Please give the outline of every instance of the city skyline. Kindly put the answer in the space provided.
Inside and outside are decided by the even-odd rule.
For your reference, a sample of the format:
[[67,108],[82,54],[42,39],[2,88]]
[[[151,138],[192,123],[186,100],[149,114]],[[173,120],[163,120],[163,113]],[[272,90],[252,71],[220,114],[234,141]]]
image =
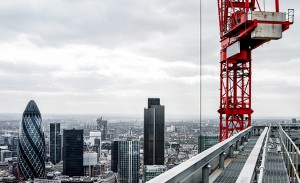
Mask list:
[[[286,12],[290,9],[295,9],[294,23],[289,30],[283,33],[283,38],[279,40],[274,40],[264,45],[260,48],[253,50],[252,55],[252,108],[254,111],[251,118],[255,119],[264,117],[269,118],[300,116],[299,107],[298,108],[300,99],[298,94],[300,91],[300,86],[299,84],[300,76],[298,68],[300,67],[299,46],[300,37],[298,33],[300,14],[299,15],[300,4],[295,0],[288,1],[280,1],[280,12]],[[220,97],[219,91],[220,87],[220,68],[219,61],[220,45],[218,12],[217,7],[217,2],[205,1],[201,1],[202,5],[201,12],[202,28],[202,79],[202,116],[217,118],[219,115],[217,111],[219,109]],[[262,9],[269,11],[275,11],[274,1],[266,1],[264,6],[263,1],[259,0]]]
[[0,69],[2,74],[0,84],[1,103],[7,104],[0,107],[0,111],[4,113],[15,113],[21,111],[27,100],[33,99],[39,102],[39,106],[43,113],[60,114],[96,114],[101,113],[108,114],[115,113],[128,114],[143,113],[144,103],[148,97],[160,97],[165,105],[169,106],[167,113],[172,114],[199,114],[199,84],[200,80],[199,49],[199,1],[190,0],[185,2],[178,0],[169,2],[153,1],[140,1],[134,2],[127,0],[121,2],[117,1],[59,1],[43,2],[34,0],[29,2],[9,1],[3,2],[0,7],[2,16],[0,43],[1,53]]

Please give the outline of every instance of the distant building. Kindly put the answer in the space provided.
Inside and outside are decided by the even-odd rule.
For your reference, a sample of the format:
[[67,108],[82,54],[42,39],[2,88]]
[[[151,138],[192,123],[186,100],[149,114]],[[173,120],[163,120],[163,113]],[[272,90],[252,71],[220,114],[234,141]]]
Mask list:
[[133,136],[133,131],[131,126],[128,131],[128,136]]
[[101,140],[105,140],[107,135],[107,120],[103,120],[101,116],[100,119],[99,117],[96,121],[97,123],[97,130],[101,132]]
[[176,150],[178,152],[179,152],[180,146],[180,144],[176,142],[170,142],[170,148],[172,148]]
[[72,129],[68,130],[64,129],[63,132],[63,174],[74,177],[72,176],[82,176],[84,175],[83,162],[83,131],[81,128],[80,130]]
[[118,139],[119,137],[119,132],[118,128],[115,128],[114,131],[114,139]]
[[146,182],[165,172],[166,170],[167,172],[167,167],[164,165],[145,165],[144,168],[144,182]]
[[95,145],[100,142],[101,142],[101,135],[102,133],[101,132],[97,132],[91,131],[89,134],[89,138],[88,143],[90,143],[90,145],[94,146]]
[[144,110],[144,165],[164,165],[164,136],[165,116],[165,107],[161,105],[160,104],[160,99],[158,98],[149,98],[148,101],[148,110],[146,107]]
[[24,112],[22,117],[22,121],[19,130],[18,154],[18,161],[19,177],[23,177],[25,180],[43,177],[45,177],[45,157],[46,159],[45,150],[45,140],[44,133],[42,129],[42,121],[41,114],[36,104],[33,100],[30,100]]
[[97,152],[85,152],[83,156],[83,161],[84,171],[84,175],[87,176],[93,177],[94,176],[93,173],[93,167],[97,164],[98,156]]
[[140,150],[139,141],[137,140],[130,141],[126,140],[117,140],[113,142],[112,155],[112,171],[116,172],[115,170],[117,165],[117,170],[120,183],[127,183],[129,182],[134,183],[138,183],[139,181],[139,176],[140,154]]
[[12,159],[12,152],[9,150],[1,150],[1,161],[4,162],[11,161]]
[[118,171],[118,148],[119,142],[120,141],[116,140],[112,142],[111,149],[111,171],[115,172],[116,174]]
[[88,147],[89,145],[89,150],[95,151],[97,154],[97,162],[99,161],[101,153],[101,132],[97,131],[98,132],[91,131],[89,134],[89,140],[87,142]]
[[61,160],[61,156],[62,152],[61,150],[62,146],[62,142],[60,130],[60,123],[50,123],[50,161],[54,164],[59,163]]
[[294,119],[293,117],[292,122],[292,123],[296,123],[297,122],[295,117]]
[[219,135],[200,135],[198,138],[198,153],[200,153],[213,146],[218,143],[219,143]]

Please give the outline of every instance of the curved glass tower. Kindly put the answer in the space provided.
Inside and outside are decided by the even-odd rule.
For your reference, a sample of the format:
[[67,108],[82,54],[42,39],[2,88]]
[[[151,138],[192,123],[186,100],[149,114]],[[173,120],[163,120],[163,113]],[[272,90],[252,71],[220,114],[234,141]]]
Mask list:
[[35,102],[32,99],[28,104],[23,114],[22,119],[19,130],[18,154],[19,176],[26,180],[31,179],[37,178],[45,176],[45,140],[41,125],[42,120],[40,112]]

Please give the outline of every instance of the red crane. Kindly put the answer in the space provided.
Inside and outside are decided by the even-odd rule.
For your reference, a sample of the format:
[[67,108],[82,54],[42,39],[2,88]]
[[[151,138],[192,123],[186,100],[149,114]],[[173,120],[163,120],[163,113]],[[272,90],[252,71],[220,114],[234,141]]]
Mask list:
[[251,54],[252,50],[269,41],[280,39],[283,31],[287,30],[294,20],[294,9],[289,9],[287,13],[279,12],[279,0],[275,0],[275,12],[270,12],[262,11],[257,0],[218,0],[218,6],[220,33],[220,40],[221,44],[220,57],[220,107],[218,111],[220,115],[220,142],[228,138],[234,134],[250,126],[251,126],[251,115],[253,111],[251,107],[251,79],[252,71],[251,66],[252,58]]

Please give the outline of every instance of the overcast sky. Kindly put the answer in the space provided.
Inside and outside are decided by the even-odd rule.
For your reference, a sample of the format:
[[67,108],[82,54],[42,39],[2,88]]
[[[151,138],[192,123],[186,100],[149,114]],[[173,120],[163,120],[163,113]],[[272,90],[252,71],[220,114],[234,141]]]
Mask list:
[[[283,38],[279,40],[270,42],[258,48],[252,52],[253,61],[252,64],[253,72],[252,81],[252,107],[254,111],[253,118],[266,117],[300,117],[300,26],[300,0],[280,0],[280,11],[287,11],[288,8],[295,8],[295,22],[290,29],[283,33]],[[203,52],[202,56],[203,60],[203,75],[202,79],[203,83],[203,98],[202,102],[203,108],[203,115],[218,118],[217,111],[219,107],[219,50],[220,46],[219,39],[219,30],[216,1],[202,0],[202,10]],[[265,0],[266,4],[265,11],[275,11],[274,0]],[[262,0],[259,0],[261,7],[264,8]]]
[[161,97],[161,104],[166,106],[166,114],[194,114],[199,115],[200,97],[200,56],[199,52],[200,28],[200,0],[194,0],[62,0],[53,0],[49,1],[31,0],[24,1],[18,0],[1,1],[0,10],[0,113],[22,113],[30,99],[34,99],[39,107],[42,113],[83,114],[143,114],[143,110],[147,105],[147,97]]

